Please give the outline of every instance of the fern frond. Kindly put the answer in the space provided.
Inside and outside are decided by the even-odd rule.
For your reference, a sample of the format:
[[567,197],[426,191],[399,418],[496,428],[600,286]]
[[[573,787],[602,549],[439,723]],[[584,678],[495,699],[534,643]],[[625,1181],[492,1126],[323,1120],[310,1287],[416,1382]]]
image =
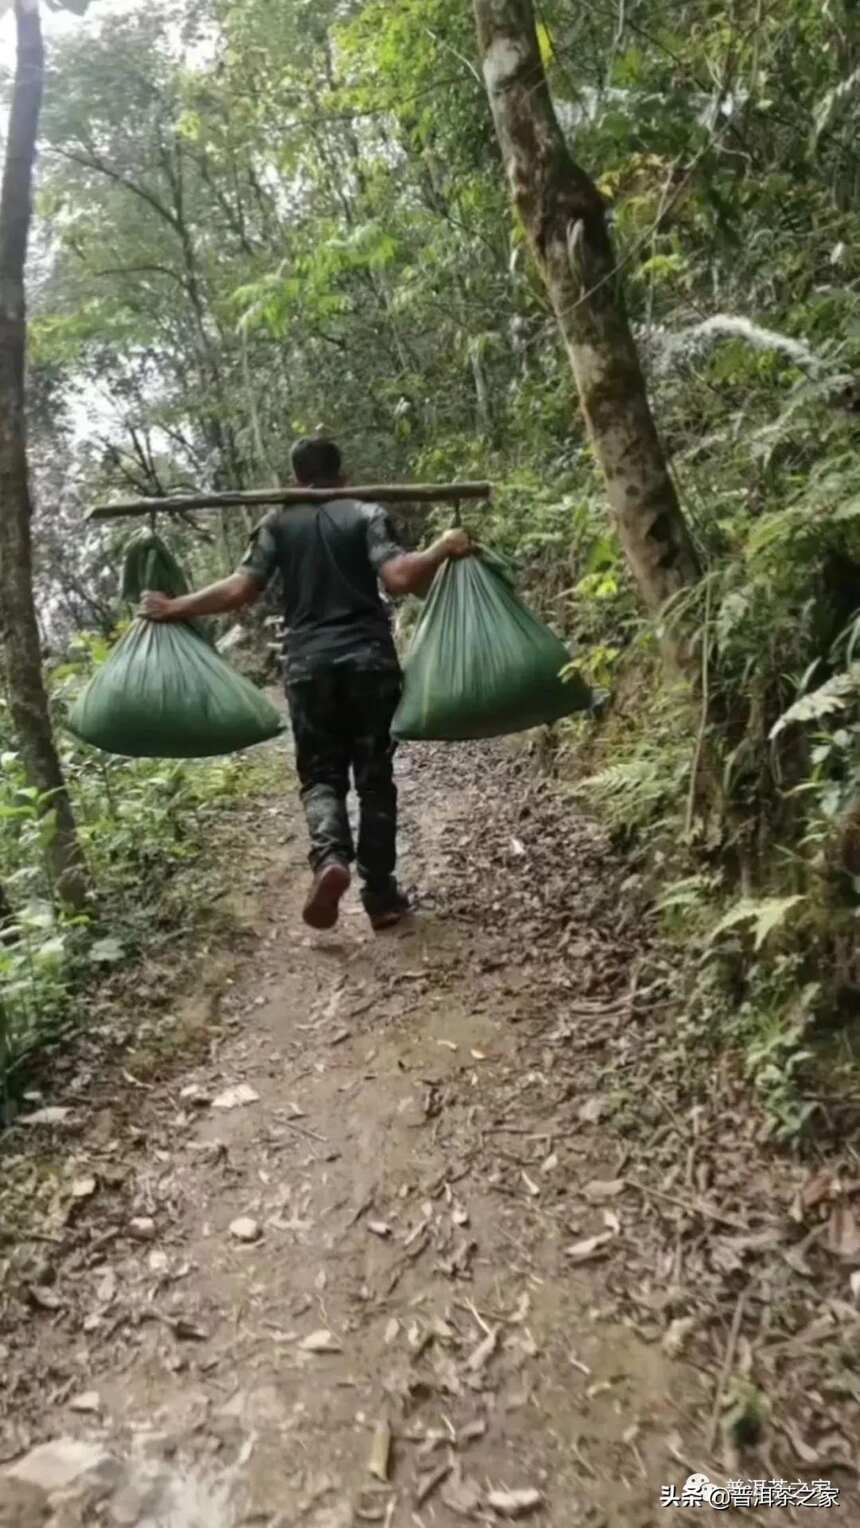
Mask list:
[[816,149],[822,136],[833,124],[837,118],[852,102],[856,96],[860,95],[860,66],[844,80],[827,92],[816,105],[813,115],[812,147]]
[[720,921],[713,930],[710,937],[712,941],[728,930],[742,923],[751,923],[754,927],[754,947],[757,952],[769,935],[784,922],[790,910],[805,899],[802,895],[796,894],[785,897],[771,897],[760,899],[742,898]]
[[579,782],[573,793],[584,796],[592,802],[610,826],[616,828],[641,826],[653,821],[658,812],[668,801],[676,799],[689,772],[690,762],[686,750],[682,758],[673,753],[658,755],[642,753],[611,766]]
[[838,674],[810,693],[802,696],[780,717],[771,730],[770,737],[771,742],[789,725],[796,722],[817,721],[844,709],[849,698],[860,693],[860,663],[853,663],[842,673]]

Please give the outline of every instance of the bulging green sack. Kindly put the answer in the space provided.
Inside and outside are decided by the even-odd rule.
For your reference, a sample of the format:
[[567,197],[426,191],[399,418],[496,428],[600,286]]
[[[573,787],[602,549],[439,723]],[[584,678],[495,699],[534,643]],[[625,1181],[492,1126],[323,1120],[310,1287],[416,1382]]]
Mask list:
[[437,574],[405,657],[403,695],[391,728],[395,738],[407,740],[465,740],[507,735],[552,722],[592,706],[592,695],[586,684],[574,673],[562,681],[559,674],[571,664],[566,647],[517,597],[505,565],[495,555],[483,550],[465,558],[448,560]]
[[[210,645],[203,622],[161,623],[137,618],[78,698],[66,723],[69,730],[81,740],[109,753],[130,757],[171,758],[209,757],[248,748],[277,736],[286,726],[282,716],[263,694],[227,664]],[[136,536],[127,550],[122,595],[134,603],[147,588],[175,596],[187,592],[186,581],[168,546],[149,530]]]

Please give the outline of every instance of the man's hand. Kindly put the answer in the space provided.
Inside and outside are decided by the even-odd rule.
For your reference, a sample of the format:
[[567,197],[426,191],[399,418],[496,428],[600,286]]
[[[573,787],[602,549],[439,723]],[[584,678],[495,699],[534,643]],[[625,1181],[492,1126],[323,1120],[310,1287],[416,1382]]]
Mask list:
[[383,564],[381,576],[385,590],[394,595],[415,594],[422,597],[428,592],[437,571],[449,558],[461,558],[473,553],[474,547],[466,531],[460,528],[452,528],[439,537],[426,552],[408,553],[392,558]]
[[451,528],[441,536],[437,544],[438,549],[445,558],[459,558],[471,554],[473,548],[471,540],[467,532],[461,528]]
[[159,592],[143,591],[138,612],[140,616],[155,621],[186,621],[206,616],[227,613],[252,603],[261,596],[266,581],[241,568],[232,575],[198,592],[171,598]]
[[154,621],[166,621],[178,618],[174,612],[175,600],[161,592],[151,591],[144,591],[141,597],[138,615]]

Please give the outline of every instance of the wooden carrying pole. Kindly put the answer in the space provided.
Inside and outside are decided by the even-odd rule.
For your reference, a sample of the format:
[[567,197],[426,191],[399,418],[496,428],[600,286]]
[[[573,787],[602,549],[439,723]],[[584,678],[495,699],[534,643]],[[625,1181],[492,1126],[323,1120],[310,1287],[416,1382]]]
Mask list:
[[405,503],[458,502],[462,500],[488,500],[493,492],[488,482],[462,482],[438,485],[428,484],[347,485],[342,488],[309,489],[297,486],[245,492],[230,492],[126,501],[96,506],[87,512],[86,520],[96,521],[166,512],[180,513],[204,509],[220,509],[233,507],[324,502],[339,499],[349,499],[386,503]]

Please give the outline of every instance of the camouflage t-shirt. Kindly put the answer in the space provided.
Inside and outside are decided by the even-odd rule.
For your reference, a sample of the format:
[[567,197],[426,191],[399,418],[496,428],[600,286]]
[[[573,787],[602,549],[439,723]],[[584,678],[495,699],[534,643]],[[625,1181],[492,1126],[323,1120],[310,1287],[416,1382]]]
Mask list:
[[254,531],[240,568],[264,585],[279,571],[283,580],[286,635],[287,677],[293,680],[310,676],[324,669],[347,667],[368,670],[389,670],[399,668],[388,611],[381,597],[378,576],[384,563],[403,553],[386,511],[379,505],[346,499],[319,504],[283,506],[268,513]]

